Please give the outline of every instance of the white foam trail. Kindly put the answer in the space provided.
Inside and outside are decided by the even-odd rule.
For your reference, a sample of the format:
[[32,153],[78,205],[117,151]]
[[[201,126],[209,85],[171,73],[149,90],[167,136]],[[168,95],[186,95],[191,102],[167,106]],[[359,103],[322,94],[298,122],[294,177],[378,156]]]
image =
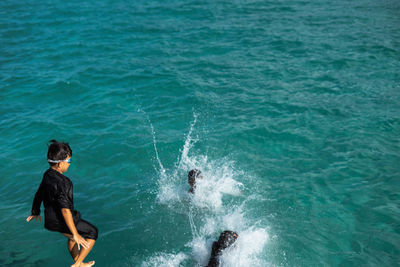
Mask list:
[[197,236],[198,235],[197,230],[197,228],[194,222],[193,215],[193,210],[191,206],[189,209],[189,211],[188,216],[191,229],[191,231],[193,236]]
[[[159,167],[159,171],[154,165],[155,170],[158,171],[163,175],[165,174],[165,169],[161,161],[159,156],[157,147],[156,134],[154,128],[148,115],[144,109],[143,110],[140,106],[137,108],[137,112],[142,113],[145,117],[150,127],[152,136],[154,150],[156,155],[156,159],[158,163]],[[139,100],[138,102],[140,102]]]
[[165,174],[165,169],[160,159],[157,148],[156,136],[153,125],[152,124],[150,120],[148,119],[151,129],[153,140],[153,144],[156,156],[156,158],[158,162],[160,170],[159,170],[162,176],[163,175]]
[[182,266],[182,263],[189,257],[183,253],[173,254],[161,253],[157,255],[150,258],[146,261],[142,263],[142,267],[173,267]]
[[194,117],[192,123],[191,123],[189,131],[185,139],[185,144],[184,144],[182,152],[177,169],[181,169],[183,164],[185,164],[187,159],[188,159],[188,155],[189,151],[194,144],[197,140],[198,139],[194,140],[193,141],[191,136],[195,125],[197,121],[197,114],[194,113],[193,116]]

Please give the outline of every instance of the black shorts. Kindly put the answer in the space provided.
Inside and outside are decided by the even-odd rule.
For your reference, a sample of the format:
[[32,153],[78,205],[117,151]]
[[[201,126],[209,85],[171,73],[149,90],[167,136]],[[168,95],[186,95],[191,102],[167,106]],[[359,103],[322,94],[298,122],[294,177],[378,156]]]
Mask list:
[[[89,222],[84,220],[80,219],[76,225],[75,226],[79,234],[86,239],[92,239],[97,240],[98,235],[98,231],[97,227],[96,227]],[[72,235],[72,233],[68,230],[70,229],[63,229],[65,230],[60,232],[70,235]]]

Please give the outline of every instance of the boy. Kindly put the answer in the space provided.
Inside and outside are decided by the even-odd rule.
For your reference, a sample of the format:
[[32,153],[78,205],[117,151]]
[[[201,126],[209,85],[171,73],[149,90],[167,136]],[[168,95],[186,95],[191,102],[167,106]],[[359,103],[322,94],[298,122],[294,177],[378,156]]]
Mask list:
[[194,191],[196,187],[196,179],[202,179],[201,171],[196,169],[193,169],[189,171],[188,176],[188,183],[190,186],[190,190],[189,188],[188,192],[194,194]]
[[68,143],[58,142],[55,140],[51,140],[49,145],[47,157],[50,167],[43,175],[43,179],[34,198],[31,214],[27,219],[27,223],[33,219],[41,221],[40,210],[42,200],[45,208],[45,228],[51,231],[59,232],[68,238],[68,249],[75,262],[71,267],[86,267],[94,265],[94,261],[87,263],[82,262],[91,250],[98,236],[98,231],[96,227],[81,218],[80,213],[74,209],[73,200],[73,185],[69,178],[62,174],[68,170],[71,163],[72,151]]
[[208,264],[207,267],[216,267],[220,266],[220,257],[223,251],[224,250],[229,247],[235,242],[238,237],[237,233],[232,231],[226,230],[221,233],[219,238],[218,241],[213,242],[211,256]]

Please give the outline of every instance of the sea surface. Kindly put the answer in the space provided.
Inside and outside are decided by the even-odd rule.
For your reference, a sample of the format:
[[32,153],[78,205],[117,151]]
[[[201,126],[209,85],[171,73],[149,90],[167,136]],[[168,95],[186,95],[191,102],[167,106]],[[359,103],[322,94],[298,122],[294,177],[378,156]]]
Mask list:
[[[44,230],[42,222],[26,222],[34,195],[48,166],[46,159],[48,140],[55,139],[69,142],[73,151],[71,167],[66,174],[74,183],[74,204],[84,218],[99,227],[99,238],[87,259],[96,261],[96,266],[139,266],[143,267],[202,266],[207,264],[212,243],[224,229],[239,233],[237,244],[222,255],[222,267],[280,266],[400,266],[400,2],[396,0],[334,0],[276,0],[272,1],[220,0],[52,1],[1,0],[0,5],[0,266],[68,266],[73,263],[67,251],[67,241],[62,235]],[[204,174],[193,196],[188,194],[187,172],[195,167]]]

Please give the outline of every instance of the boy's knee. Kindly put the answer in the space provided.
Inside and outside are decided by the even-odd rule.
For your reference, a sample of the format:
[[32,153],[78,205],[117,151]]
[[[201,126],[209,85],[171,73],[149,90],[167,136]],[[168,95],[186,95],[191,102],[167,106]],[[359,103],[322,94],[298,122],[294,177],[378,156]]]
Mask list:
[[82,220],[81,220],[78,226],[79,227],[78,231],[80,230],[85,238],[97,240],[98,236],[98,228],[89,222]]

